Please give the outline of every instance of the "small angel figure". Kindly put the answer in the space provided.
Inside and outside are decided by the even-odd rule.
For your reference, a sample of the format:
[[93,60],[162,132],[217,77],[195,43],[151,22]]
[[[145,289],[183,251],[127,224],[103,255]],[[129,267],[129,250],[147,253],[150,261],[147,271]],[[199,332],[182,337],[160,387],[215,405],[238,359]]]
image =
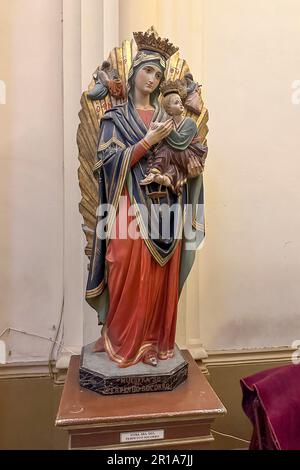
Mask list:
[[[148,160],[148,173],[146,177],[140,181],[140,185],[147,185],[154,182],[168,187],[175,193],[179,195],[182,191],[182,187],[186,183],[187,179],[197,176],[203,171],[207,150],[205,146],[201,144],[198,135],[198,129],[195,121],[191,118],[182,116],[184,109],[182,101],[186,95],[186,88],[181,80],[164,82],[161,87],[161,92],[163,96],[162,104],[167,114],[171,116],[174,124],[174,128],[165,140],[159,143]],[[152,123],[152,128],[155,128],[156,123]]]
[[187,96],[184,102],[184,104],[185,108],[195,114],[200,115],[203,107],[203,103],[200,93],[199,95],[199,90],[201,86],[196,82],[194,82],[192,73],[187,73],[183,76],[186,84],[187,90]]
[[118,99],[124,98],[124,87],[120,78],[117,70],[113,69],[109,61],[104,61],[100,69],[99,67],[93,75],[95,81],[95,85],[93,89],[89,91],[87,96],[92,100],[100,100],[105,98],[108,93]]

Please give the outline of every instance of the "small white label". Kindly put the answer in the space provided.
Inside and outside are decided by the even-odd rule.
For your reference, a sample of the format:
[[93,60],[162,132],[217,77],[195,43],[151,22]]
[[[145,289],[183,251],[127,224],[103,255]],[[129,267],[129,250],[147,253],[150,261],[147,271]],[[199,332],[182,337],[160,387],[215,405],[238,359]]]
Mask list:
[[142,441],[155,440],[164,439],[164,431],[165,430],[162,429],[158,430],[148,430],[142,431],[128,432],[120,433],[120,442],[122,443],[129,442]]

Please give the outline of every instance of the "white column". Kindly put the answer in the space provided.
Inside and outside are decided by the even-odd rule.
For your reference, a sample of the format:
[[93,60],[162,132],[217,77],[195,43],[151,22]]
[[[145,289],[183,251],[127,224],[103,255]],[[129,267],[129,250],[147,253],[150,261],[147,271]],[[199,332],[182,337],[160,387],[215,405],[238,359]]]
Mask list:
[[63,0],[63,89],[64,141],[64,297],[63,320],[63,342],[67,350],[62,350],[57,363],[58,368],[67,366],[70,355],[69,350],[79,354],[83,343],[83,303],[84,297],[82,280],[83,276],[83,266],[84,246],[81,228],[81,217],[78,210],[78,204],[80,200],[80,194],[77,175],[77,169],[79,165],[76,141],[76,134],[79,121],[78,116],[82,84],[81,55],[81,0]]
[[104,0],[81,0],[81,64],[82,86],[82,91],[86,90],[92,78],[92,75],[96,68],[103,61],[103,38],[104,24],[103,6]]
[[72,350],[75,354],[80,352],[82,345],[96,338],[99,334],[96,314],[87,304],[84,297],[87,274],[87,265],[88,261],[84,253],[85,239],[81,227],[83,221],[78,208],[78,204],[81,198],[78,181],[77,172],[79,165],[76,137],[79,122],[80,100],[82,91],[86,90],[92,78],[92,74],[96,68],[106,57],[111,49],[119,43],[118,12],[119,4],[118,0],[63,0],[63,66],[64,74],[63,79],[64,101],[64,278],[63,341],[65,348],[62,352],[57,362],[57,368],[63,368],[67,366]]
[[119,0],[103,0],[103,16],[102,20],[103,28],[103,34],[102,38],[103,42],[103,48],[102,50],[103,54],[103,58],[107,57],[112,49],[120,45],[119,34]]

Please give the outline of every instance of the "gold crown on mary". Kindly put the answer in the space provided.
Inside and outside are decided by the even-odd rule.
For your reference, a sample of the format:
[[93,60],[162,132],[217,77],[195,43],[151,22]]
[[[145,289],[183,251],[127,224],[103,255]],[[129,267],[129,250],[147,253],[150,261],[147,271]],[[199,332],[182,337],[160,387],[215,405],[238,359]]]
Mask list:
[[138,51],[147,50],[156,52],[160,54],[167,60],[176,52],[177,52],[179,48],[170,43],[168,39],[164,39],[158,36],[158,34],[153,26],[152,27],[145,32],[146,33],[140,32],[134,32],[133,34],[137,45]]
[[186,98],[187,94],[187,90],[186,85],[182,80],[178,79],[174,80],[168,80],[163,82],[160,87],[160,90],[163,96],[165,97],[170,94],[175,93],[179,95],[182,99]]

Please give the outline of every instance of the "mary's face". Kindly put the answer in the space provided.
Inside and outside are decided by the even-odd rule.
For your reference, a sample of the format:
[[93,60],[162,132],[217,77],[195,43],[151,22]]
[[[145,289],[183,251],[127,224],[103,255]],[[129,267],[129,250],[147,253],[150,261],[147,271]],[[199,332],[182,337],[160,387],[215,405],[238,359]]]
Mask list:
[[148,95],[154,92],[160,83],[163,76],[163,74],[160,68],[156,66],[151,64],[152,65],[146,65],[139,70],[136,75],[135,80],[135,88],[143,94]]

